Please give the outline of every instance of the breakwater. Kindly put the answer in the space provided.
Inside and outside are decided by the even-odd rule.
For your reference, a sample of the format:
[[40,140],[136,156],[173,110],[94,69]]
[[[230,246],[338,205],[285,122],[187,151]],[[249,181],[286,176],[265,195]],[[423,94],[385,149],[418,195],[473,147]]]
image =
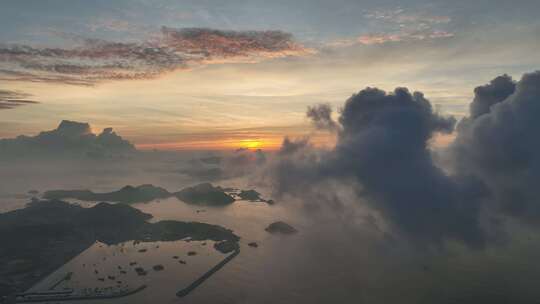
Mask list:
[[177,297],[184,297],[186,296],[194,290],[200,285],[223,267],[235,257],[240,253],[240,249],[236,249],[236,250],[220,262],[213,267],[208,271],[185,288],[177,292]]

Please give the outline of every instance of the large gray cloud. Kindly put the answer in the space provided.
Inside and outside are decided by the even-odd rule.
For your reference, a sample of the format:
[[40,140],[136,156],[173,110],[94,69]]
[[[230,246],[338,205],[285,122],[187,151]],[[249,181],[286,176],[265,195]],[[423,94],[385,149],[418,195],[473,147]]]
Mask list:
[[291,34],[280,31],[227,31],[203,28],[187,28],[179,29],[163,27],[157,37],[146,41],[136,42],[114,42],[97,39],[89,39],[78,37],[70,37],[77,41],[79,46],[71,48],[56,48],[36,47],[25,45],[0,45],[0,79],[39,82],[56,82],[83,85],[91,85],[97,82],[109,80],[153,78],[170,71],[186,68],[194,64],[204,64],[228,61],[250,61],[266,58],[305,54],[307,50],[301,45],[295,42]]
[[537,135],[540,130],[540,122],[537,118],[540,114],[540,72],[524,75],[520,81],[515,84],[509,76],[502,76],[495,79],[488,85],[479,87],[475,90],[476,95],[471,107],[470,117],[465,119],[460,125],[459,132],[455,142],[451,147],[450,154],[453,158],[454,171],[464,174],[474,175],[484,181],[494,195],[500,209],[505,213],[540,224],[540,191],[537,185],[540,175],[540,142]]
[[[498,76],[488,84],[476,88],[474,98],[470,106],[470,115],[461,120],[456,131],[456,140],[441,152],[451,161],[440,163],[435,161],[429,143],[433,135],[438,132],[451,133],[456,119],[442,116],[433,111],[431,104],[421,93],[412,93],[401,87],[390,94],[375,88],[366,88],[347,100],[337,123],[337,144],[331,150],[315,150],[307,140],[285,140],[272,169],[273,182],[277,192],[313,198],[313,193],[321,193],[322,185],[330,180],[354,186],[359,198],[377,211],[399,231],[416,240],[439,243],[447,239],[457,239],[474,246],[483,244],[488,235],[500,233],[499,221],[510,215],[524,223],[540,224],[540,191],[536,184],[540,177],[540,143],[538,139],[540,106],[540,71],[525,75],[517,82],[507,75]],[[307,116],[313,119],[316,127],[326,126],[331,119],[331,108],[312,107],[308,109]],[[446,165],[444,172],[439,166]]]
[[[332,178],[353,183],[357,188],[357,194],[368,202],[371,207],[381,212],[401,232],[418,241],[439,243],[446,239],[462,240],[471,245],[482,244],[483,236],[478,224],[479,200],[482,196],[481,187],[467,179],[455,179],[446,174],[434,164],[428,145],[433,134],[438,132],[449,133],[453,131],[455,118],[441,116],[433,111],[431,104],[420,92],[410,93],[406,88],[397,88],[392,94],[373,88],[366,88],[347,100],[339,118],[338,144],[331,151],[315,153],[306,141],[285,140],[278,160],[274,167],[275,188],[280,192],[304,195],[306,189],[317,188],[316,184]],[[313,115],[313,107],[307,113],[318,123],[320,115]]]
[[468,193],[467,185],[462,185],[449,177],[434,165],[427,143],[435,132],[452,132],[455,121],[453,118],[447,118],[434,113],[430,103],[418,92],[411,94],[406,89],[398,88],[391,95],[380,90],[368,88],[350,98],[346,103],[339,121],[343,128],[329,166],[333,175],[348,174],[357,178],[363,187],[363,194],[373,206],[381,210],[395,223],[406,232],[422,239],[437,240],[448,238],[462,239],[472,243],[478,241],[480,236],[476,220],[476,205],[466,201],[474,194]]
[[49,131],[44,131],[35,136],[19,136],[15,138],[7,139],[0,139],[0,160],[29,157],[34,158],[53,157],[57,158],[68,157],[84,157],[99,158],[120,156],[137,151],[131,143],[119,136],[110,128],[106,128],[99,134],[93,134],[89,124],[64,120],[59,125],[56,129]]

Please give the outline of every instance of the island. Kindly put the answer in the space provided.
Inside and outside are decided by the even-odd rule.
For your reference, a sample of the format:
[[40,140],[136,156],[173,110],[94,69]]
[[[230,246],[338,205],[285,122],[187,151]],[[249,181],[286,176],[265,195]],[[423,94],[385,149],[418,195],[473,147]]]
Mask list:
[[269,225],[265,230],[270,233],[275,234],[293,234],[297,232],[295,228],[288,224],[282,221],[278,221]]
[[59,200],[40,200],[34,199],[26,208],[0,214],[0,267],[0,297],[13,295],[24,291],[91,246],[97,241],[110,245],[133,240],[137,242],[172,241],[181,239],[222,241],[237,243],[240,238],[231,231],[220,226],[196,222],[162,221],[155,223],[147,222],[152,216],[125,204],[100,203],[88,209]]
[[149,184],[146,184],[135,187],[128,185],[116,191],[104,193],[96,193],[89,190],[56,190],[46,191],[43,197],[46,199],[60,200],[71,199],[86,201],[102,201],[124,203],[128,204],[149,202],[156,199],[167,198],[173,196],[166,189]]
[[259,192],[258,192],[254,190],[242,190],[238,195],[242,200],[255,201],[264,201],[261,197]]
[[203,205],[214,206],[224,206],[232,203],[236,200],[232,196],[228,194],[220,187],[215,187],[209,183],[203,183],[198,185],[191,187],[186,188],[178,192],[174,193],[177,198],[189,204]]
[[251,189],[252,190],[242,190],[238,193],[236,194],[240,199],[245,200],[251,202],[263,202],[272,205],[275,203],[273,200],[267,200],[261,197],[261,194],[255,190]]

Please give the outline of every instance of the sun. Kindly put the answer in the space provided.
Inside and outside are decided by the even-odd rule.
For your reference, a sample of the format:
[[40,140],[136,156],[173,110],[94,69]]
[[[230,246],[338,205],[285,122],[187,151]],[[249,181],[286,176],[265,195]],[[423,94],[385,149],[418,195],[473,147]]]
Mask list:
[[240,141],[240,146],[241,148],[254,149],[258,149],[262,147],[262,143],[260,140],[254,139],[246,139]]

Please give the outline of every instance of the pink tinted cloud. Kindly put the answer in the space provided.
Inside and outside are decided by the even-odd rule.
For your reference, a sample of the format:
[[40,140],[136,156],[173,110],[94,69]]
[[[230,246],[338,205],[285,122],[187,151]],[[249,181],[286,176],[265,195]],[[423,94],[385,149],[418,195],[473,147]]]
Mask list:
[[37,104],[38,102],[29,99],[31,96],[28,94],[16,91],[6,90],[0,90],[0,110],[11,109],[21,106],[31,104]]
[[225,62],[246,61],[252,62],[268,58],[291,56],[304,56],[312,51],[295,42],[291,34],[280,31],[229,31],[201,28],[193,28],[179,29],[163,27],[158,36],[148,41],[136,42],[114,42],[97,39],[85,39],[77,38],[79,45],[73,48],[48,48],[23,45],[0,45],[0,79],[41,82],[58,82],[72,84],[89,85],[108,80],[143,79],[156,77],[162,74],[200,64],[213,64]]

